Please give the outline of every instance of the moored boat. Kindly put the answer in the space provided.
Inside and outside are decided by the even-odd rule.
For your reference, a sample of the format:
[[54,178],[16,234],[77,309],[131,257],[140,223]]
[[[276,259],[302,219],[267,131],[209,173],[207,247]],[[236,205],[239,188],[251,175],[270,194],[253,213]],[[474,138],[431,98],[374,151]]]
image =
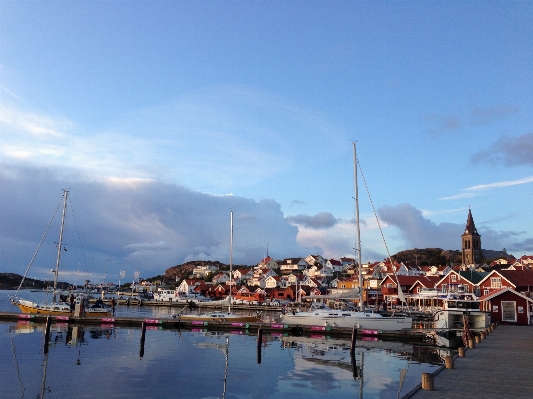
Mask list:
[[354,328],[371,330],[394,331],[399,331],[412,328],[412,318],[408,317],[387,316],[377,313],[346,311],[332,309],[323,304],[317,303],[313,303],[308,311],[289,313],[281,316],[283,323],[289,325],[312,326],[321,326],[347,328]]
[[[38,314],[44,314],[60,316],[69,316],[74,314],[74,295],[71,302],[61,301],[62,295],[59,295],[60,300],[56,301],[59,292],[57,283],[59,274],[61,255],[62,250],[66,250],[63,246],[62,241],[66,215],[67,201],[69,190],[64,190],[62,199],[63,203],[62,217],[60,227],[59,240],[57,244],[57,251],[56,264],[54,272],[54,280],[52,300],[51,303],[40,303],[18,298],[18,294],[23,284],[27,274],[37,254],[48,229],[46,229],[45,233],[30,263],[15,295],[11,300],[12,304],[18,307],[23,313]],[[97,307],[91,306],[85,306],[86,313],[97,316],[110,315],[113,308],[102,305]]]

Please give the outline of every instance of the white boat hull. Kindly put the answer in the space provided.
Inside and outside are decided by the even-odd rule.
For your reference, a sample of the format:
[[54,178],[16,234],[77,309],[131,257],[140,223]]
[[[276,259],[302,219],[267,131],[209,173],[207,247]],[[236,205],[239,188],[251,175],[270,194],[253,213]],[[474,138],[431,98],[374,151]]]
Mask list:
[[361,315],[343,316],[314,315],[296,314],[287,314],[282,317],[282,322],[288,325],[311,326],[321,326],[343,328],[353,328],[373,330],[394,331],[399,331],[412,328],[412,319],[408,317],[389,317],[377,315],[369,315],[362,313]]

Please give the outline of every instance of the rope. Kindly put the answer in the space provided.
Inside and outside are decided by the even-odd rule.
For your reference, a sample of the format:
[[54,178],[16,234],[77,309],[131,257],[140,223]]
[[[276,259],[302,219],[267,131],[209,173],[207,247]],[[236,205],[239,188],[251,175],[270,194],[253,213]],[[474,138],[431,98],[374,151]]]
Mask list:
[[15,294],[15,298],[17,298],[19,292],[32,265],[41,246],[47,233],[58,210],[63,200],[65,193],[63,193],[63,195],[60,200],[52,217],[43,235],[33,256],[28,266],[19,286]]
[[[403,296],[403,292],[401,288],[395,268],[394,269],[393,264],[389,250],[380,224],[379,219],[372,200],[365,177],[364,176],[361,166],[357,158],[357,164],[358,164],[365,187],[372,209],[378,225],[379,230],[383,240],[387,254],[387,256],[391,264],[398,286],[398,297],[402,303],[405,302],[405,297]],[[400,299],[400,291],[402,297]]]

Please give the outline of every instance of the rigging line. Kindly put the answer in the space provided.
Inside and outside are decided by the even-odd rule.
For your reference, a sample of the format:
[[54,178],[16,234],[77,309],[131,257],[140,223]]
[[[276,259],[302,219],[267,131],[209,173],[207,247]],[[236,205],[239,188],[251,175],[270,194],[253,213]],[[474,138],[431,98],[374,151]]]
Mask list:
[[[73,216],[74,224],[75,227],[78,240],[82,254],[82,256],[86,270],[86,274],[88,278],[89,275],[87,261],[84,248],[82,244],[81,236],[79,227],[78,226],[76,208],[75,209],[73,205],[71,199],[69,199],[70,209]],[[78,268],[78,274],[79,272],[79,266]]]
[[18,288],[15,294],[15,298],[17,297],[19,292],[32,265],[42,244],[51,225],[63,200],[65,193],[63,193],[63,195],[60,200],[52,217],[45,231],[31,260],[29,264]]
[[[392,267],[398,286],[398,298],[400,301],[405,302],[405,298],[404,298],[403,294],[395,268],[394,268],[390,253],[380,224],[378,216],[376,211],[369,191],[368,186],[358,159],[357,158],[357,163],[359,167],[361,174],[373,212],[377,222],[379,230],[383,240],[387,254],[387,256],[391,264],[391,269]],[[401,294],[402,298],[399,298]]]

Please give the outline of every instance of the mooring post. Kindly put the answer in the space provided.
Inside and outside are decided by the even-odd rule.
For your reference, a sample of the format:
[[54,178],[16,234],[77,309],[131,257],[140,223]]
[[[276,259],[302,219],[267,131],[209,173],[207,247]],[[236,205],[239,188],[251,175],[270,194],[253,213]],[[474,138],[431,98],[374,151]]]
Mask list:
[[444,360],[445,360],[445,365],[446,369],[452,369],[454,368],[453,359],[451,356],[446,356]]
[[142,324],[141,336],[140,343],[140,357],[142,358],[144,354],[145,335],[146,333],[146,321],[143,321]]
[[468,347],[469,349],[473,349],[475,348],[474,343],[475,342],[471,339],[468,339]]
[[422,389],[424,390],[433,391],[434,389],[434,375],[430,373],[422,373]]
[[48,349],[50,337],[51,321],[51,317],[47,315],[46,322],[44,348],[43,350],[45,355],[46,354],[48,353]]
[[458,356],[461,357],[465,357],[465,348],[463,347],[459,347],[458,350]]
[[356,341],[357,332],[357,328],[355,326],[352,331],[351,343],[350,352],[352,355],[355,351]]
[[476,344],[480,343],[481,339],[479,335],[476,335],[475,338],[475,342]]
[[262,328],[260,328],[258,329],[257,338],[257,363],[260,364],[261,364],[261,354],[262,336]]
[[480,332],[480,338],[483,339],[481,340],[486,339],[486,333],[483,331]]

